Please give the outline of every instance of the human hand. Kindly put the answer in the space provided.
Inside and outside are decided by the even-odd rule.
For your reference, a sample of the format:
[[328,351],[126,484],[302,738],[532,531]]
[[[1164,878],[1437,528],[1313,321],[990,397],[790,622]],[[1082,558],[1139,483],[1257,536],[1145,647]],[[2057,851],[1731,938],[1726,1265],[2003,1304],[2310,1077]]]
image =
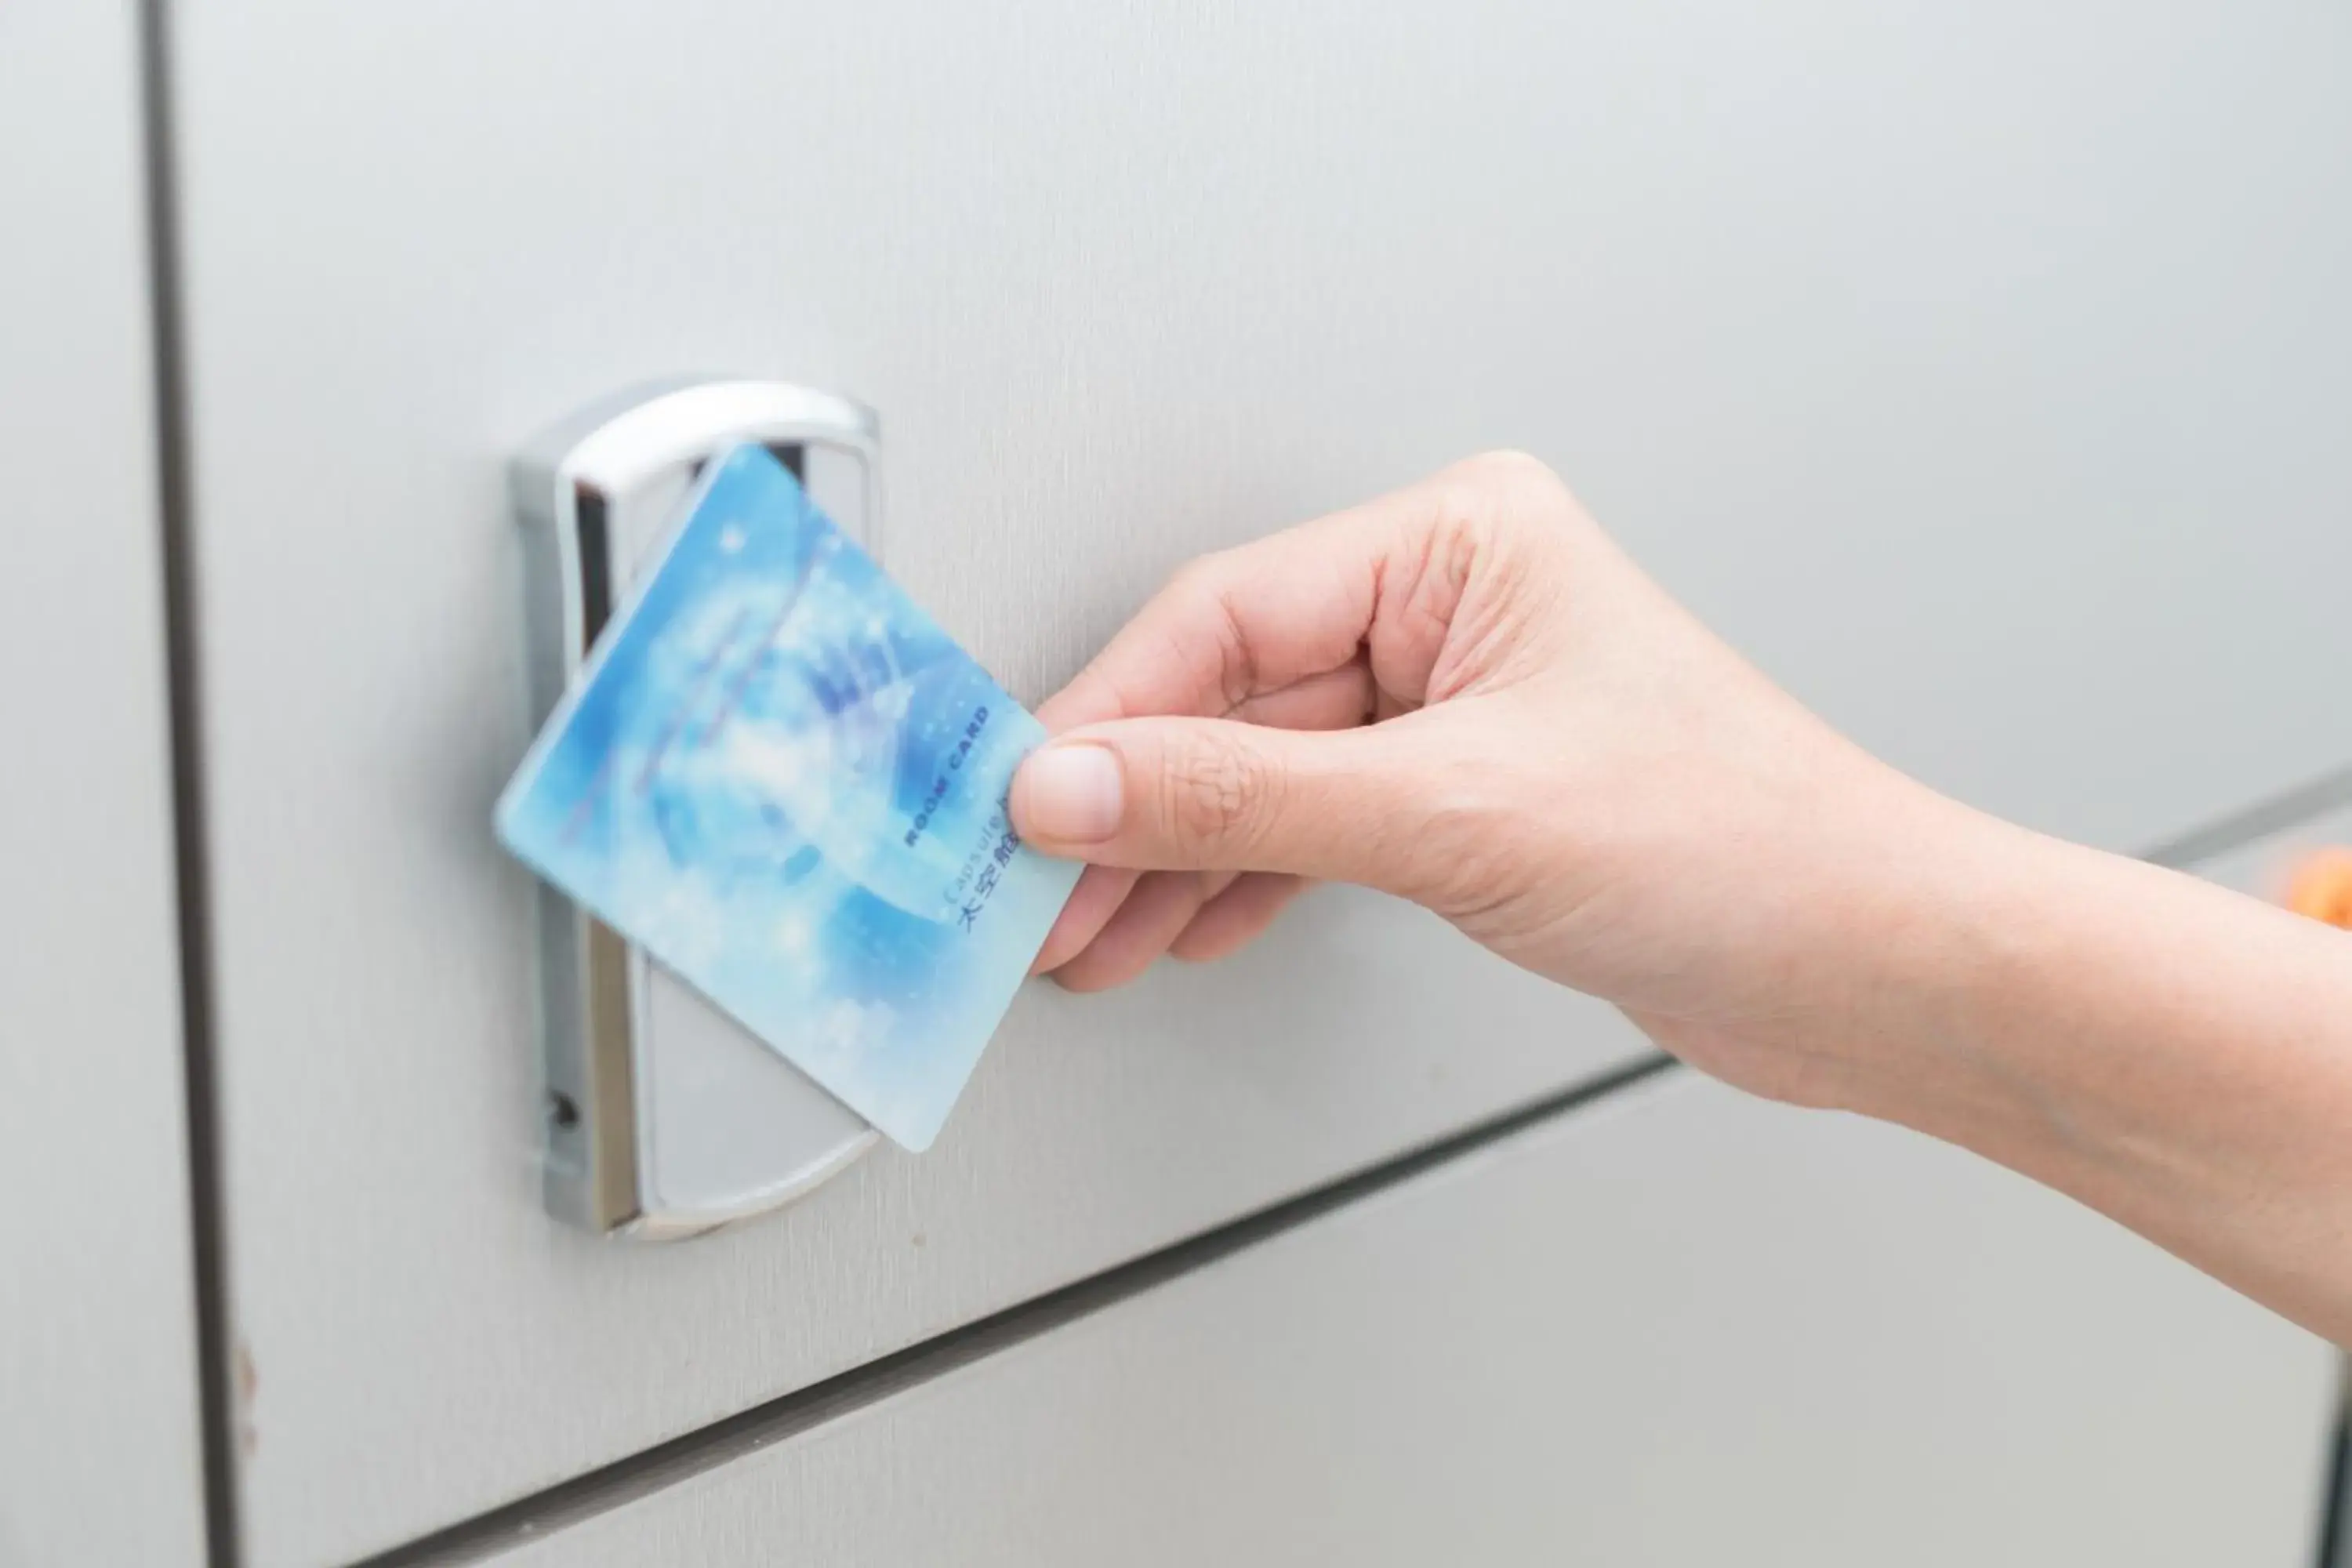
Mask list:
[[1868,1112],[1934,1133],[2072,1194],[2324,1334],[2352,1343],[2352,1165],[2341,1132],[2352,1114],[2352,971],[2340,933],[2158,868],[2047,839],[1957,805],[1874,762],[1781,693],[1645,579],[1539,463],[1510,455],[1473,458],[1406,490],[1192,564],[1040,712],[1055,734],[1016,774],[1010,801],[1018,831],[1042,851],[1092,861],[1038,962],[1079,990],[1129,981],[1163,952],[1209,958],[1248,942],[1307,878],[1355,881],[1421,902],[1509,960],[1619,1005],[1664,1047],[1705,1070],[1770,1097]]
[[1618,1003],[1663,1042],[1717,1072],[1782,1098],[1836,1099],[1836,1038],[1861,1025],[1852,1005],[1870,967],[1854,960],[1903,921],[1912,860],[1926,840],[1986,825],[1869,759],[1785,696],[1650,583],[1534,458],[1504,453],[1475,458],[1378,500],[1192,563],[1039,713],[1055,736],[1016,775],[1010,805],[1023,837],[1041,851],[1092,863],[1037,962],[1068,987],[1089,991],[1129,982],[1162,954],[1211,959],[1245,944],[1310,878],[1360,883],[1420,902],[1516,963]]

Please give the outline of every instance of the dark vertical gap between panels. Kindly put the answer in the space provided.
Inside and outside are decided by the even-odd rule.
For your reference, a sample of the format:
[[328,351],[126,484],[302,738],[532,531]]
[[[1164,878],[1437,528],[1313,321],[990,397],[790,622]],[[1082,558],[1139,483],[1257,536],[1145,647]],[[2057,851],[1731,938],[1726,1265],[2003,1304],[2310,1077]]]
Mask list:
[[2321,1507],[2316,1538],[2314,1568],[2344,1568],[2352,1558],[2352,1544],[2345,1540],[2347,1528],[2347,1483],[2352,1483],[2352,1475],[2347,1475],[2347,1465],[2352,1465],[2352,1404],[2340,1396],[2323,1480]]
[[208,866],[185,332],[168,0],[137,0],[142,125],[167,685],[194,1299],[207,1556],[212,1568],[236,1568],[239,1552],[228,1320],[225,1276]]

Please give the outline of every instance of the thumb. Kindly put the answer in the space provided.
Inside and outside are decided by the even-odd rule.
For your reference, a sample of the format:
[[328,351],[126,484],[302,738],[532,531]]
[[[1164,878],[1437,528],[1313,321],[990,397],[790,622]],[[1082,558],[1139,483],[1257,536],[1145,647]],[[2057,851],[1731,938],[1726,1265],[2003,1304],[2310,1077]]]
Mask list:
[[1027,758],[1014,777],[1009,801],[1013,825],[1024,841],[1049,855],[1124,868],[1285,871],[1314,879],[1392,887],[1402,879],[1388,860],[1412,841],[1410,795],[1395,764],[1396,750],[1372,728],[1327,731],[1292,731],[1227,720],[1156,717],[1101,723],[1066,731]]

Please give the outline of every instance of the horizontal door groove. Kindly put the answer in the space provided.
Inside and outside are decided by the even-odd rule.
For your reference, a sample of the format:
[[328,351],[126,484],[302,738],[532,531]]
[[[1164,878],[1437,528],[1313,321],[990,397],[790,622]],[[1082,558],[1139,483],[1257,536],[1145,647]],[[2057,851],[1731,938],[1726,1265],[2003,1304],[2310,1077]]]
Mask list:
[[2352,801],[2352,768],[2344,769],[2284,792],[2145,851],[2142,858],[2158,865],[2181,870],[2289,828]]
[[574,1478],[358,1563],[353,1568],[394,1568],[475,1562],[620,1506],[1055,1330],[1331,1213],[1675,1068],[1673,1058],[1654,1055],[1183,1240]]

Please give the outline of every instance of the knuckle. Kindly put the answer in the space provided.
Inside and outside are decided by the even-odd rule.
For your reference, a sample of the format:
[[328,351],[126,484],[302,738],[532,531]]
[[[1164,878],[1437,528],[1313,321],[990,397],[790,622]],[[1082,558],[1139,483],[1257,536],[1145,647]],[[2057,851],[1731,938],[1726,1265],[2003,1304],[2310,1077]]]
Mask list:
[[1161,785],[1163,817],[1178,843],[1193,848],[1227,847],[1250,842],[1270,813],[1276,786],[1276,773],[1264,758],[1233,737],[1204,735],[1170,750],[1163,762]]
[[1220,554],[1209,553],[1193,557],[1178,567],[1168,581],[1168,591],[1183,597],[1214,596],[1222,592],[1223,577]]
[[1538,458],[1518,449],[1497,449],[1477,455],[1466,466],[1483,480],[1507,492],[1559,489],[1562,483],[1552,468]]
[[1447,510],[1456,521],[1474,521],[1489,526],[1501,520],[1544,521],[1573,513],[1578,506],[1563,480],[1549,465],[1524,451],[1506,449],[1487,452],[1466,460],[1448,476],[1459,481],[1448,489],[1453,499]]
[[1400,886],[1391,889],[1456,919],[1509,895],[1532,870],[1533,819],[1526,805],[1528,796],[1516,768],[1472,745],[1428,767],[1417,789],[1417,807],[1402,841],[1391,846]]

